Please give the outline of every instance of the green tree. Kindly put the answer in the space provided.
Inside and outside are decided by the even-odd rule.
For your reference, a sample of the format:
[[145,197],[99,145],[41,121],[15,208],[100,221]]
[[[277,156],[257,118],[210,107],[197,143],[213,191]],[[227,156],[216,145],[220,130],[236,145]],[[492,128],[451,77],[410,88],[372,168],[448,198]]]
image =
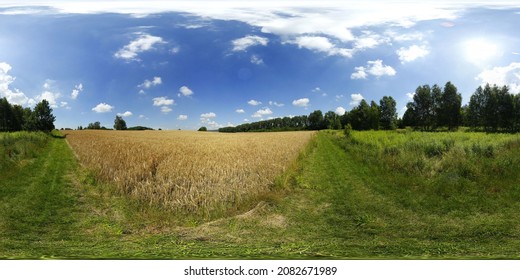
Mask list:
[[341,125],[340,118],[336,113],[332,111],[329,111],[325,113],[324,120],[325,124],[328,129],[341,129]]
[[13,116],[12,107],[5,97],[0,99],[0,131],[12,131],[12,126]]
[[312,130],[318,130],[326,128],[326,127],[324,124],[324,118],[322,113],[321,110],[316,110],[309,114],[308,119],[309,125],[309,129]]
[[54,125],[55,117],[52,113],[52,108],[50,108],[48,101],[44,99],[36,105],[32,113],[34,118],[36,129],[42,131],[48,132],[52,131],[55,127]]
[[114,122],[114,129],[117,130],[126,130],[127,128],[127,126],[125,120],[120,116],[116,116]]
[[434,101],[431,93],[431,89],[429,85],[424,85],[417,88],[415,92],[413,99],[413,108],[415,115],[415,120],[416,126],[420,127],[424,130],[431,130],[435,123],[434,116],[435,118],[434,109]]
[[207,128],[204,126],[203,126],[199,128],[198,131],[207,131]]
[[396,101],[390,96],[384,96],[380,101],[380,107],[379,105],[380,113],[380,122],[382,129],[388,130],[392,130],[396,128],[397,118]]
[[442,92],[439,103],[437,107],[438,113],[438,126],[447,126],[449,130],[457,129],[461,122],[461,106],[462,98],[457,89],[451,82],[447,82]]

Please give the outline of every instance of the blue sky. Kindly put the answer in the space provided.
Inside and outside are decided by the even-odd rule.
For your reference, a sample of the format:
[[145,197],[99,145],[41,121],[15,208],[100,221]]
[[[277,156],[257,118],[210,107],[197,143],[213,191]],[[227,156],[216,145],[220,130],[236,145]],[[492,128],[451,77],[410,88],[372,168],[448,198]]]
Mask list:
[[379,101],[385,94],[396,98],[400,114],[418,85],[452,82],[458,87],[465,104],[478,86],[487,82],[510,86],[511,92],[520,93],[520,4],[515,1],[480,1],[377,1],[225,1],[70,1],[1,1],[0,6],[0,96],[22,106],[32,106],[42,99],[47,99],[53,106],[57,128],[83,126],[99,120],[104,126],[112,127],[116,114],[122,115],[128,126],[139,125],[165,129],[198,129],[201,125],[212,129],[270,118],[308,114],[314,110],[343,112],[352,109],[362,99]]

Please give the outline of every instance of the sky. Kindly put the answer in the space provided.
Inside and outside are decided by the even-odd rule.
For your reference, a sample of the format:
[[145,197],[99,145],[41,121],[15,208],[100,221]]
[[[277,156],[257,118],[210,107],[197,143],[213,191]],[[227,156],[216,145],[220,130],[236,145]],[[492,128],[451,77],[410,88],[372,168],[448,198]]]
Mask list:
[[314,110],[331,111],[341,114],[357,106],[362,99],[378,101],[384,96],[392,96],[397,102],[397,112],[401,115],[419,85],[443,85],[450,80],[458,89],[465,104],[478,86],[486,83],[509,86],[511,93],[520,93],[520,3],[516,1],[304,1],[87,1],[1,1],[0,6],[0,97],[6,97],[10,103],[31,107],[43,99],[49,101],[56,119],[56,128],[74,128],[98,121],[112,129],[116,115],[122,116],[128,126],[145,126],[153,128],[195,130],[204,125],[210,129],[285,116],[307,115]]

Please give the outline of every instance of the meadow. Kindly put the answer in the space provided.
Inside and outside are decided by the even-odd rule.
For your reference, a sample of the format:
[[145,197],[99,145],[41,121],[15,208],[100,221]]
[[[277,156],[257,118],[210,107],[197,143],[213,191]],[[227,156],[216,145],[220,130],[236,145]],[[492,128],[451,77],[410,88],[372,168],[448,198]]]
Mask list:
[[17,142],[14,134],[4,137],[3,156],[11,165],[0,174],[0,258],[50,258],[183,259],[503,259],[520,259],[520,173],[516,170],[520,159],[520,135],[469,132],[353,131],[347,136],[341,131],[326,130],[318,132],[237,133],[231,134],[167,131],[159,132],[83,131],[66,132],[66,138],[26,135],[18,140],[34,137],[26,152],[10,153],[27,156],[6,157]]
[[93,171],[99,179],[116,184],[121,193],[169,211],[196,214],[208,219],[220,216],[224,213],[236,210],[252,201],[257,202],[260,196],[268,196],[274,192],[275,181],[297,157],[312,136],[313,132],[256,133],[232,135],[228,134],[180,131],[105,131],[85,130],[67,132],[67,140],[82,164]]

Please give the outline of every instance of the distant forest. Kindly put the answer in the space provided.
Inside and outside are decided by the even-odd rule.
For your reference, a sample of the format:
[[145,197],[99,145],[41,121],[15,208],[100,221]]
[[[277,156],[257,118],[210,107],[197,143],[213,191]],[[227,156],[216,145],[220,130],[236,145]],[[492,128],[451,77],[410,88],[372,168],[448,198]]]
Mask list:
[[353,130],[392,130],[398,128],[411,127],[418,130],[429,131],[442,129],[455,130],[460,126],[465,126],[477,131],[496,132],[520,132],[520,94],[511,94],[507,86],[500,87],[487,84],[483,87],[479,86],[470,98],[470,102],[462,107],[462,98],[456,87],[451,82],[447,82],[443,88],[437,85],[430,86],[426,85],[419,86],[416,90],[412,101],[407,104],[407,108],[402,118],[398,118],[395,99],[390,96],[384,96],[378,104],[374,101],[368,102],[363,99],[357,107],[340,116],[331,110],[323,114],[321,110],[314,111],[308,115],[304,115],[292,117],[277,118],[244,124],[233,127],[220,128],[218,132],[252,132],[331,129],[344,129],[349,123]]

